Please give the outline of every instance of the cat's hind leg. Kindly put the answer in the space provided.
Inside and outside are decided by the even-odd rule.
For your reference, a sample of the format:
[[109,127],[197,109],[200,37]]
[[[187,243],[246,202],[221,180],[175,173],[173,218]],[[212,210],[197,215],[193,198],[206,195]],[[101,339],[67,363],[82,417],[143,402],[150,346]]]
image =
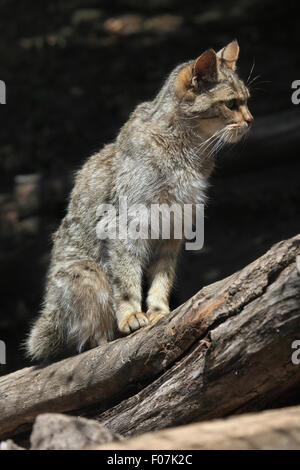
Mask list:
[[116,331],[116,323],[112,305],[112,294],[110,284],[106,273],[93,261],[89,260],[69,261],[70,260],[56,264],[56,269],[49,272],[44,306],[27,339],[26,347],[28,356],[35,360],[41,361],[61,357],[80,352],[84,349],[92,347],[114,338]]

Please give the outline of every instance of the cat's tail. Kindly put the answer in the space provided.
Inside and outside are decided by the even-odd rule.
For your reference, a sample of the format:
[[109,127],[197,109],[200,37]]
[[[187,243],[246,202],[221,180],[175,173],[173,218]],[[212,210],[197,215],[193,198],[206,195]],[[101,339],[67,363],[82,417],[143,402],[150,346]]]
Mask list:
[[[64,357],[65,343],[62,337],[61,332],[56,329],[53,323],[51,316],[43,312],[35,322],[24,344],[27,358],[35,362],[48,362],[55,359],[59,359],[60,357]],[[65,351],[67,356],[69,354]]]
[[107,275],[94,261],[82,260],[67,264],[54,273],[49,275],[45,305],[40,315],[34,324],[25,343],[26,355],[32,360],[39,362],[46,362],[71,355],[113,339],[116,335],[116,321],[113,313],[111,288]]

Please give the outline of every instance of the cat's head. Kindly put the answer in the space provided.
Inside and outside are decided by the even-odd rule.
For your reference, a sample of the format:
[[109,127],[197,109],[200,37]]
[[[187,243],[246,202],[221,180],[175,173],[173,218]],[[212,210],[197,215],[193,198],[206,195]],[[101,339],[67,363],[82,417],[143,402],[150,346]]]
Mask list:
[[196,131],[205,139],[215,135],[228,142],[236,142],[249,130],[253,122],[253,118],[248,108],[247,102],[249,97],[249,91],[243,82],[238,76],[235,70],[239,52],[239,47],[237,41],[233,41],[216,53],[213,49],[209,49],[202,53],[196,60],[192,61],[180,68],[174,83],[175,96],[178,101],[178,114],[184,125]]

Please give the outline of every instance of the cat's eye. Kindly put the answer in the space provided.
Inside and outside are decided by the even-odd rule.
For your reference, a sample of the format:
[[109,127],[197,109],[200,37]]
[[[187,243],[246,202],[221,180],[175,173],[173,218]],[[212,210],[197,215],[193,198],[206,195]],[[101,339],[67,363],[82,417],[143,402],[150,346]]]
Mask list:
[[239,108],[239,104],[237,100],[235,99],[230,99],[232,100],[228,100],[226,103],[227,108],[229,108],[231,110],[237,110]]

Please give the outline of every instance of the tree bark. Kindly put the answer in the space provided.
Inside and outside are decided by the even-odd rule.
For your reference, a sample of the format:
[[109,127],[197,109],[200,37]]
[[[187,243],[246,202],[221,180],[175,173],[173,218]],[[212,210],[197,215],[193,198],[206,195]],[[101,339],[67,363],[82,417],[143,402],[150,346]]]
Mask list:
[[300,450],[300,406],[267,411],[205,422],[186,425],[143,434],[139,436],[98,446],[89,446],[89,449],[106,450],[140,450],[144,449],[153,450],[237,450]]
[[74,357],[43,367],[30,367],[0,378],[0,438],[8,438],[29,429],[37,415],[44,412],[68,412],[96,417],[112,431],[125,435],[130,435],[181,424],[264,408],[273,404],[275,400],[284,399],[287,393],[297,389],[300,377],[300,367],[292,363],[292,342],[299,337],[300,311],[300,280],[296,265],[296,256],[300,254],[300,235],[276,245],[263,256],[232,276],[204,288],[191,299],[155,324],[128,336]]

